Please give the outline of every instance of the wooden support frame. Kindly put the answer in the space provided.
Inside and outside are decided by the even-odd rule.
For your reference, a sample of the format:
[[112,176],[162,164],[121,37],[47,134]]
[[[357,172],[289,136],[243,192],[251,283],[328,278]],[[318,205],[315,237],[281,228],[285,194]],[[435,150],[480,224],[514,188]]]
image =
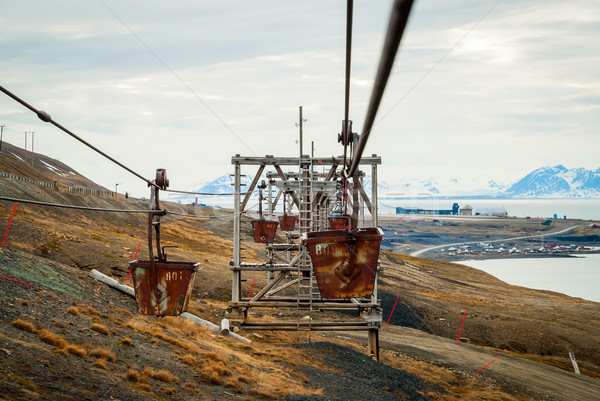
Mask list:
[[[266,245],[271,256],[276,251],[287,251],[287,263],[273,263],[273,256],[266,263],[242,263],[241,258],[241,217],[262,174],[271,166],[275,171],[265,173],[270,184],[276,183],[280,190],[273,201],[269,191],[269,215],[272,216],[282,190],[287,190],[299,210],[303,201],[302,192],[306,185],[300,182],[306,179],[306,169],[309,165],[311,174],[314,166],[330,167],[327,173],[320,172],[310,177],[311,196],[308,200],[315,221],[319,221],[320,213],[325,213],[333,195],[332,184],[338,168],[343,162],[343,157],[276,157],[269,155],[262,157],[243,157],[237,154],[232,159],[234,170],[234,184],[236,196],[234,196],[233,253],[230,269],[232,273],[232,296],[227,309],[227,315],[232,321],[233,326],[250,330],[338,331],[366,331],[368,335],[370,353],[374,358],[378,358],[378,335],[382,313],[380,302],[377,298],[377,282],[373,295],[366,299],[323,299],[319,294],[315,294],[312,285],[312,269],[306,248],[298,243]],[[340,321],[322,320],[296,321],[252,322],[247,320],[249,310],[258,308],[272,309],[279,308],[314,313],[318,311],[356,311],[362,320],[354,318]],[[372,179],[371,202],[365,190],[358,180],[354,181],[356,189],[351,208],[359,209],[365,204],[371,215],[371,226],[377,226],[377,181],[376,177],[377,165],[381,164],[381,158],[375,154],[361,159],[361,165],[371,165]],[[243,273],[263,271],[267,274],[267,285],[251,298],[241,297],[241,286]],[[255,167],[257,171],[251,184],[246,190],[245,198],[241,200],[241,167]],[[282,166],[294,166],[299,169],[298,173],[285,173]],[[299,290],[295,293],[290,293],[295,287]],[[287,235],[288,240],[292,241],[293,236]],[[305,262],[308,257],[309,265]],[[316,227],[321,227],[312,223]]]

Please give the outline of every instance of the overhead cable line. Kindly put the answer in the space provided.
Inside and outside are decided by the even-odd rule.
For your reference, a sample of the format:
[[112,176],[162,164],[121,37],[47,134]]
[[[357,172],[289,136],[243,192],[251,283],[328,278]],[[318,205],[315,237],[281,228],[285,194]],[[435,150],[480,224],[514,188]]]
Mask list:
[[37,109],[26,102],[11,92],[0,85],[0,90],[4,93],[36,114],[40,120],[50,123],[80,142],[132,174],[144,181],[150,186],[155,186],[156,184],[150,181],[141,175],[105,153],[60,124],[54,121],[47,112]]
[[81,210],[96,211],[107,212],[130,213],[142,213],[165,214],[167,210],[132,210],[118,209],[100,208],[80,206],[72,205],[51,203],[32,200],[11,198],[11,197],[0,196],[0,200],[30,204],[43,206],[50,207],[65,208]]
[[99,1],[112,13],[114,17],[120,21],[141,44],[165,67],[188,91],[212,114],[235,138],[241,143],[256,157],[256,154],[236,133],[203,99],[177,74],[143,39],[138,35],[136,33],[113,9],[108,6],[104,0]]
[[381,57],[366,116],[362,134],[355,148],[350,167],[344,173],[346,177],[351,177],[357,169],[372,128],[387,82],[391,73],[392,68],[408,19],[413,2],[413,0],[396,0],[393,6],[389,22]]
[[190,191],[176,190],[166,189],[163,191],[168,192],[196,195],[211,196],[224,196],[243,195],[247,195],[245,194],[256,192],[256,190],[244,192],[236,193],[235,192],[231,193],[216,193],[198,192]]
[[353,12],[353,0],[347,0],[347,7],[346,32],[346,47],[345,70],[345,74],[344,119],[342,130],[342,140],[344,152],[343,157],[343,166],[346,167],[348,143],[353,132],[349,132],[349,104],[350,92],[351,70],[351,60],[352,38]]
[[[213,219],[216,220],[228,220],[232,218],[237,214],[235,213],[230,213],[225,215],[215,216],[198,216],[181,213],[169,211],[168,212],[167,216],[180,216],[180,217],[196,219],[209,220]],[[243,212],[236,213],[240,215],[246,213],[246,211],[241,211]]]

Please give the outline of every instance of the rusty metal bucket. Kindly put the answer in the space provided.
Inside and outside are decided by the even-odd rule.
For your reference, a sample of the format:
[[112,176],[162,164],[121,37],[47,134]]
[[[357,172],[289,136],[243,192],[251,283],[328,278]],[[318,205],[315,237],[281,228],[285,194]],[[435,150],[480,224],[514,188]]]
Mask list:
[[255,243],[272,243],[275,236],[278,224],[278,221],[260,220],[252,220],[252,226],[253,234]]
[[280,216],[278,217],[281,230],[284,231],[293,231],[295,227],[298,220],[298,216],[286,215],[284,216]]
[[350,216],[346,215],[333,215],[328,217],[329,224],[331,230],[349,230],[350,226]]
[[193,283],[196,273],[199,268],[199,263],[189,262],[154,262],[154,269],[149,261],[134,260],[129,262],[133,275],[134,287],[138,313],[146,315],[169,316],[177,316],[187,310],[189,298],[193,287]]
[[353,234],[345,230],[338,230],[315,232],[310,232],[306,234],[302,241],[308,248],[320,293],[323,298],[344,298],[367,297],[373,294],[381,242],[384,233],[378,228],[364,228]]

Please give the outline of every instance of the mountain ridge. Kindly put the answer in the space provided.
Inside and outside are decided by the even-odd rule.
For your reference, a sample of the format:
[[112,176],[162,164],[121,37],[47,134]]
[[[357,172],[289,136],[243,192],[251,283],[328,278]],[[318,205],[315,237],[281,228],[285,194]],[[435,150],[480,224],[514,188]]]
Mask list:
[[[402,197],[407,198],[423,196],[440,197],[495,198],[531,199],[538,198],[600,198],[600,168],[593,170],[582,168],[567,168],[561,164],[554,166],[546,166],[538,168],[530,172],[512,184],[505,185],[493,179],[488,180],[485,187],[476,187],[465,185],[462,180],[455,178],[444,180],[437,180],[433,178],[404,178],[395,182],[382,181],[378,183],[379,198],[386,198]],[[200,182],[192,185],[190,191],[203,193],[218,194],[233,193],[233,179],[229,174],[225,174],[209,182]],[[254,178],[251,174],[241,178],[243,187],[247,188]],[[366,176],[362,185],[367,189],[371,186],[370,176]],[[176,196],[172,200],[185,200],[193,198],[193,196]]]

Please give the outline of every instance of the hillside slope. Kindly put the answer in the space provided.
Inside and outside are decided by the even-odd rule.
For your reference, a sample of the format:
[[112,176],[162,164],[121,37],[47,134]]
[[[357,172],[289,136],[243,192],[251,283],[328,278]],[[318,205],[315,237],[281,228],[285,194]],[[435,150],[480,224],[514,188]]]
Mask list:
[[[242,344],[172,318],[158,319],[135,315],[135,301],[90,279],[87,274],[93,267],[125,283],[128,275],[128,263],[139,248],[138,259],[147,255],[145,214],[123,214],[52,208],[19,203],[0,257],[0,275],[33,285],[0,279],[0,306],[4,311],[0,325],[0,351],[2,375],[0,397],[7,399],[55,399],[59,394],[66,399],[230,399],[237,396],[250,399],[326,400],[367,399],[574,399],[566,393],[545,392],[492,367],[473,378],[482,360],[481,347],[561,367],[558,373],[591,393],[598,391],[600,311],[597,304],[557,294],[511,286],[472,268],[389,253],[382,254],[383,271],[379,293],[387,320],[398,295],[399,300],[389,324],[416,328],[411,339],[399,337],[394,329],[381,330],[383,367],[365,360],[363,346],[347,339],[346,333],[323,335],[302,333],[239,333],[254,340],[252,345]],[[167,210],[191,216],[186,218],[170,213],[163,220],[163,244],[180,246],[169,250],[170,260],[200,261],[202,267],[197,276],[192,296],[191,312],[218,324],[230,295],[231,212],[165,203]],[[116,199],[71,194],[17,180],[0,178],[0,195],[58,203],[131,210],[147,209],[146,200]],[[423,352],[428,345],[418,346],[424,331],[456,341],[465,308],[468,312],[463,334],[479,347],[461,347],[461,353],[474,352],[468,365],[457,366],[443,351]],[[249,240],[250,226],[245,223],[243,240],[245,260],[259,260],[262,250]],[[567,355],[571,349],[577,355],[583,375],[597,378],[573,377]],[[0,201],[0,218],[5,228],[15,204]],[[265,275],[256,274],[255,292],[265,284]],[[252,318],[275,319],[274,314],[267,312]]]

